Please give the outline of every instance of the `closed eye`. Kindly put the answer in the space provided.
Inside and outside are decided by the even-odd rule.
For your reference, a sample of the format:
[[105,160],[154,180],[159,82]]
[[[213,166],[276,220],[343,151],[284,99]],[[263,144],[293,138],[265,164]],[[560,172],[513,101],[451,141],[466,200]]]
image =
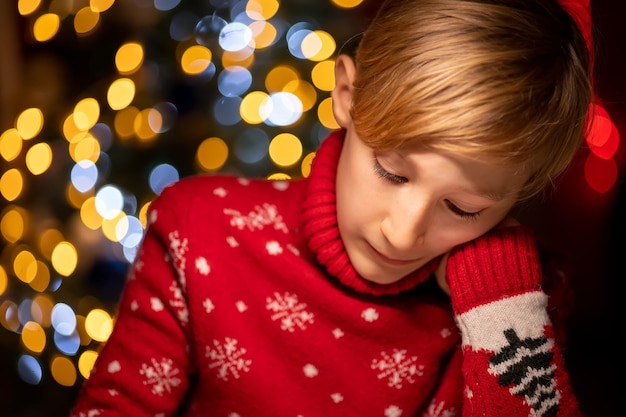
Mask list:
[[455,215],[463,219],[470,220],[472,221],[477,219],[480,215],[482,211],[474,212],[468,212],[461,209],[450,201],[451,200],[445,200],[445,203],[449,210]]
[[389,172],[382,167],[377,159],[374,159],[374,170],[377,175],[386,180],[390,182],[398,184],[402,184],[408,182],[408,179],[405,177],[399,176]]

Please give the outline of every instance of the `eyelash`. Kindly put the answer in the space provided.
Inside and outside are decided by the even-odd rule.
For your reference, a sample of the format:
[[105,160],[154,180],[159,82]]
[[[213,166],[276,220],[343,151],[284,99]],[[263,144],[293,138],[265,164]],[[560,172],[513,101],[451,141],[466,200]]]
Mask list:
[[376,158],[374,161],[374,170],[377,175],[382,178],[392,183],[397,184],[402,184],[408,182],[407,178],[396,175],[389,172],[382,167]]
[[[393,174],[389,172],[382,167],[376,158],[374,161],[374,170],[377,175],[385,180],[394,184],[402,184],[408,182],[407,178]],[[455,215],[465,220],[474,221],[480,216],[481,212],[467,212],[461,209],[450,201],[449,200],[445,200],[446,205],[451,212]]]
[[445,202],[449,210],[459,217],[463,218],[463,219],[471,221],[475,221],[480,216],[481,212],[467,212],[461,209],[450,201],[449,200],[445,200]]

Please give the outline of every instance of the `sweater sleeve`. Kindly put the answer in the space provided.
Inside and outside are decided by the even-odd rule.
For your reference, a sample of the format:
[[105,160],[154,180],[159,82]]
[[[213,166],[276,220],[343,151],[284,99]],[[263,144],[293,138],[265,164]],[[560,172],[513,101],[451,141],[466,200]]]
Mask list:
[[523,227],[517,226],[497,230],[453,250],[448,260],[446,271],[455,318],[462,333],[463,362],[462,369],[465,382],[463,416],[580,416],[576,399],[573,393],[560,351],[556,343],[552,326],[547,311],[547,296],[541,289],[541,270],[538,253],[531,232]]
[[178,271],[176,252],[182,250],[184,242],[177,241],[175,232],[167,233],[162,225],[167,222],[159,200],[152,204],[150,215],[153,221],[147,231],[137,257],[129,272],[127,283],[119,305],[113,332],[101,351],[89,378],[85,381],[71,415],[73,417],[93,416],[104,417],[132,416],[137,417],[172,416],[179,405],[189,384],[190,365],[186,324],[187,320],[187,310],[183,295],[184,281]]

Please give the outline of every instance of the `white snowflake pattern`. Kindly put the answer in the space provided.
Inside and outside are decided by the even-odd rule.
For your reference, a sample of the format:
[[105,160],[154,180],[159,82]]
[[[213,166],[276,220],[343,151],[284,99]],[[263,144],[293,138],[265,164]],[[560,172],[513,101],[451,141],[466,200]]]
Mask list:
[[188,310],[185,303],[182,292],[181,288],[178,286],[176,281],[173,281],[170,285],[169,289],[173,296],[173,298],[169,300],[169,305],[175,309],[179,320],[184,325],[188,323]]
[[241,313],[245,312],[248,308],[248,307],[244,302],[240,300],[235,303],[236,307],[237,310]]
[[205,257],[198,257],[195,262],[195,266],[199,273],[206,276],[210,273],[211,269]]
[[100,409],[91,409],[85,412],[81,412],[77,414],[74,414],[73,417],[96,417],[101,415],[102,410]]
[[286,292],[284,294],[274,293],[274,297],[267,297],[266,304],[267,309],[274,312],[271,316],[272,321],[280,320],[282,329],[293,333],[297,327],[303,330],[307,329],[307,324],[313,323],[314,319],[314,314],[306,311],[307,304],[299,302],[297,295]]
[[452,332],[450,328],[443,328],[440,333],[441,337],[445,339],[446,338],[450,337],[452,334]]
[[471,399],[472,399],[474,395],[472,390],[468,387],[466,387],[465,390],[465,394],[466,398]]
[[276,230],[288,233],[287,227],[277,209],[275,205],[266,203],[261,206],[256,205],[253,211],[244,216],[240,211],[232,209],[223,209],[224,214],[231,216],[230,225],[239,229],[242,230],[246,228],[251,231],[262,230],[267,226],[272,226]]
[[266,249],[268,253],[269,254],[275,256],[280,254],[283,253],[283,249],[279,242],[275,241],[268,241],[266,244]]
[[303,367],[303,371],[306,376],[310,378],[312,378],[318,375],[319,373],[318,369],[312,364],[307,364]]
[[232,236],[228,236],[226,239],[227,242],[230,247],[233,248],[238,247],[239,245],[238,241]]
[[121,370],[121,366],[119,362],[117,360],[113,360],[115,361],[110,362],[107,367],[107,371],[112,374],[119,372]]
[[132,311],[136,311],[139,307],[137,300],[132,300],[130,304],[130,308]]
[[208,366],[211,369],[215,369],[218,377],[225,381],[231,376],[237,380],[240,376],[240,372],[248,372],[252,361],[243,357],[247,352],[245,348],[237,346],[238,341],[232,338],[226,337],[223,343],[214,339],[213,342],[214,347],[206,346],[206,351],[205,356],[210,359]]
[[213,194],[219,197],[224,197],[227,195],[227,191],[222,187],[219,187],[213,190]]
[[109,396],[114,397],[119,396],[119,391],[118,391],[115,389],[109,389],[108,392]]
[[280,191],[284,191],[288,189],[289,185],[289,182],[287,181],[275,180],[272,184],[275,189]]
[[149,213],[148,218],[148,222],[149,224],[153,224],[157,221],[158,217],[158,215],[157,210],[150,210]]
[[214,310],[215,307],[212,301],[208,298],[206,298],[203,302],[202,304],[205,309],[206,312],[209,313]]
[[344,332],[340,329],[339,328],[335,328],[332,332],[335,338],[338,339],[344,336]]
[[331,395],[331,399],[334,401],[332,402],[338,403],[344,400],[344,398],[342,394],[340,393],[334,393],[332,394]]
[[422,417],[456,417],[456,412],[454,408],[445,409],[445,403],[442,401],[437,403],[433,402],[431,403],[426,411]]
[[161,396],[165,393],[171,392],[173,388],[181,384],[181,379],[178,377],[180,370],[174,367],[171,359],[164,358],[160,361],[158,361],[154,358],[151,359],[151,364],[143,364],[139,372],[145,377],[143,384],[151,387],[151,392],[155,395]]
[[[135,279],[136,276],[136,272],[141,272],[144,267],[144,261],[140,258],[133,264],[133,268],[131,268],[132,274],[132,279]],[[140,252],[143,253],[143,251]]]
[[417,360],[417,356],[407,357],[407,350],[394,349],[391,355],[386,352],[381,352],[381,359],[372,359],[371,369],[380,371],[377,376],[380,379],[387,378],[388,387],[394,387],[398,389],[402,388],[405,382],[411,383],[415,382],[414,376],[423,376],[424,365],[416,365]]
[[367,308],[362,312],[361,316],[365,321],[370,322],[376,321],[379,317],[379,313],[373,308]]
[[238,183],[244,186],[245,186],[249,185],[250,181],[249,179],[242,177],[238,177],[240,178],[237,178]]
[[153,311],[157,312],[162,311],[164,307],[161,301],[161,300],[156,297],[151,297],[150,300],[151,307]]
[[188,251],[188,238],[181,238],[177,230],[167,234],[170,241],[170,251],[172,258],[174,266],[178,274],[181,284],[184,289],[185,283],[185,277],[186,255]]
[[292,244],[287,244],[287,249],[295,255],[298,256],[300,256],[300,252],[299,249]]
[[398,406],[392,405],[385,409],[384,413],[385,417],[400,417],[402,414],[402,408],[401,410]]

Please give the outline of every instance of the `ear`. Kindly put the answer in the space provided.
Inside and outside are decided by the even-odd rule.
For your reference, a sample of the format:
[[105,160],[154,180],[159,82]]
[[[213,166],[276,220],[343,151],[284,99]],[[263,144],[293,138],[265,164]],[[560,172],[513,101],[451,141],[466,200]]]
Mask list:
[[350,111],[352,104],[353,88],[353,84],[356,74],[356,69],[353,59],[347,55],[340,55],[336,58],[335,65],[335,86],[331,94],[334,116],[338,124],[343,128],[347,128],[351,120]]

